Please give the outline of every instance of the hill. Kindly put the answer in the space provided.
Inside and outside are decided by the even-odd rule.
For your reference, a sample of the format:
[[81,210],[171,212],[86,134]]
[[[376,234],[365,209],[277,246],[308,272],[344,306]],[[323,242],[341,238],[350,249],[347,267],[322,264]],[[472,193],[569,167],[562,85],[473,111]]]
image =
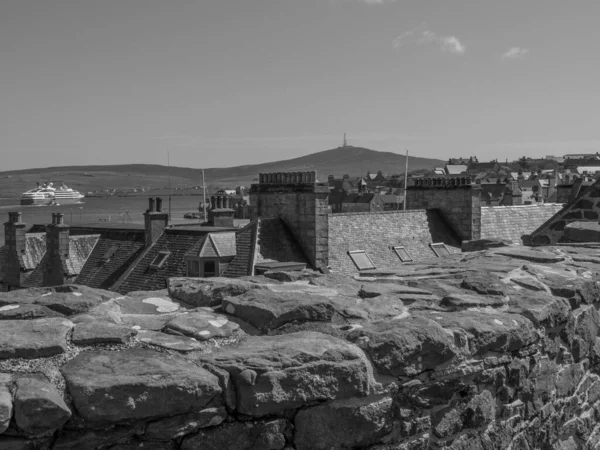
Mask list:
[[[35,186],[37,181],[64,181],[68,186],[85,193],[105,189],[130,189],[136,187],[166,188],[170,181],[173,188],[188,188],[202,183],[201,169],[156,165],[136,164],[126,165],[82,166],[68,166],[30,169],[0,172],[0,197],[14,197]],[[405,165],[405,156],[389,152],[381,152],[359,147],[347,146],[315,153],[297,158],[267,163],[221,168],[205,168],[206,185],[234,187],[240,184],[247,186],[255,180],[260,172],[297,171],[307,171],[316,170],[320,181],[324,181],[330,173],[338,177],[344,174],[356,176],[380,170],[387,174],[402,173]],[[429,169],[445,164],[441,160],[409,157],[409,170],[422,169]]]

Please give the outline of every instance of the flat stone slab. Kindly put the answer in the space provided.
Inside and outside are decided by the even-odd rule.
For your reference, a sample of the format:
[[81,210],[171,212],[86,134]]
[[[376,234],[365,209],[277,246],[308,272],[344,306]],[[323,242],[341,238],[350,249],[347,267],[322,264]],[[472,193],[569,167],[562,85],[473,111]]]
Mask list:
[[500,248],[502,249],[492,251],[494,254],[539,263],[557,263],[562,261],[566,258],[548,252],[531,250],[520,248]]
[[122,314],[156,314],[171,313],[179,310],[180,308],[179,304],[175,303],[167,296],[161,296],[151,295],[154,293],[150,292],[148,293],[136,293],[127,296],[114,299],[115,303],[119,305]]
[[374,282],[370,282],[362,285],[358,293],[359,297],[365,298],[378,297],[384,295],[423,295],[428,296],[432,295],[432,292],[419,288],[403,285],[396,283]]
[[456,347],[453,335],[445,330],[433,320],[419,317],[410,317],[402,320],[384,321],[369,323],[360,328],[350,332],[347,336],[348,340],[357,344],[369,355],[379,373],[394,376],[414,376],[426,370],[432,369],[450,360],[460,354],[460,349]]
[[508,298],[504,297],[484,295],[458,294],[452,294],[444,297],[439,304],[444,307],[452,309],[460,309],[478,307],[487,307],[500,308],[506,305],[508,301]]
[[239,329],[239,325],[229,320],[225,316],[210,313],[206,311],[184,312],[170,320],[165,326],[163,330],[168,333],[183,335],[204,341],[216,337],[227,337]]
[[31,359],[52,356],[66,352],[67,348],[67,336],[74,325],[70,320],[58,318],[48,318],[25,321],[23,320],[7,320],[0,322],[0,359],[19,358]]
[[16,390],[14,398],[14,416],[17,427],[29,435],[39,435],[52,432],[64,425],[71,416],[71,411],[65,403],[62,396],[43,374],[39,374],[20,375],[15,382]]
[[0,293],[0,306],[5,306],[11,304],[32,304],[44,306],[63,315],[68,316],[85,313],[93,307],[106,301],[115,296],[114,293],[100,289],[89,288],[85,286],[71,285],[66,285],[53,288],[33,288],[14,291],[7,293]]
[[193,412],[183,415],[172,417],[149,423],[144,434],[144,438],[150,440],[158,440],[163,441],[167,439],[176,439],[186,435],[192,434],[202,428],[220,425],[227,418],[227,410],[223,407],[202,409],[200,412]]
[[63,315],[52,310],[44,306],[32,304],[9,304],[4,306],[0,306],[0,320],[29,320],[42,318],[59,317],[64,317]]
[[257,289],[264,289],[263,285],[244,280],[225,278],[221,277],[205,278],[176,278],[169,278],[169,283],[168,292],[171,297],[189,305],[200,307],[220,305],[223,298],[227,297],[240,295],[250,290]]
[[217,353],[201,356],[199,360],[211,364],[228,372],[235,387],[237,411],[243,414],[258,416],[281,413],[285,410],[299,407],[309,402],[368,395],[374,383],[370,364],[360,349],[346,341],[332,336],[314,332],[297,332],[275,336],[250,337],[234,347],[225,348]]
[[523,288],[533,291],[549,291],[549,288],[538,280],[532,276],[527,277],[526,275],[522,277],[514,277],[510,278],[510,281]]
[[12,383],[12,374],[6,373],[0,373],[0,434],[4,433],[8,428],[13,412],[13,399],[9,387]]
[[187,352],[205,349],[203,344],[194,338],[186,336],[180,336],[154,331],[144,330],[140,330],[136,337],[139,341],[160,347],[181,352]]
[[113,422],[175,415],[203,409],[212,399],[222,393],[217,377],[207,371],[180,357],[147,349],[134,348],[116,352],[102,351],[83,352],[64,365],[61,370],[76,409],[84,419],[94,422]]
[[129,338],[135,335],[137,331],[129,326],[114,324],[109,322],[91,321],[76,325],[73,333],[72,340],[74,344],[79,345],[108,344],[123,344],[128,342]]
[[281,292],[253,290],[239,296],[225,298],[222,303],[224,311],[247,322],[261,331],[267,331],[276,329],[287,323],[295,321],[330,321],[334,311],[330,298],[309,293],[303,290],[296,292],[295,290]]

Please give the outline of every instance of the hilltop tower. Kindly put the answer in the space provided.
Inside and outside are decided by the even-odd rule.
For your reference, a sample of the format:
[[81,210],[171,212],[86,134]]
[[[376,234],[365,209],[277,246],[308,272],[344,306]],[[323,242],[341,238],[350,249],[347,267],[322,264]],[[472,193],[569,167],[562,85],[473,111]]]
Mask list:
[[347,144],[346,133],[344,133],[343,143],[343,147],[347,147]]

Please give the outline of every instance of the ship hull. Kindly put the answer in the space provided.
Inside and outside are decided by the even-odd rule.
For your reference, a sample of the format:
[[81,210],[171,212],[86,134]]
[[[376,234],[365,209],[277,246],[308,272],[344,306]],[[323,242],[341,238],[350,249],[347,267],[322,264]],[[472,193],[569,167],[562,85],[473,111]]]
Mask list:
[[72,204],[82,203],[84,197],[80,197],[82,198],[55,198],[54,201],[59,204],[61,205]]
[[37,205],[41,206],[48,205],[54,200],[50,198],[21,198],[20,203],[22,205]]

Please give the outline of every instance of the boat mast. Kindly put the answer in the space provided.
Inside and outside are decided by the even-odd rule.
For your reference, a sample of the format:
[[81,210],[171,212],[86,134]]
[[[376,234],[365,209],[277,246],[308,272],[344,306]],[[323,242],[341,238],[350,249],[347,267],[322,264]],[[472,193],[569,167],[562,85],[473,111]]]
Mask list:
[[403,210],[406,210],[406,202],[407,194],[406,196],[407,188],[407,182],[408,162],[408,150],[406,150],[405,165],[404,185],[404,191],[403,206]]
[[203,221],[206,221],[207,219],[206,213],[207,215],[206,208],[206,190],[204,173],[204,169],[202,169],[202,175],[203,195]]
[[170,162],[170,151],[167,152],[168,160],[168,189],[169,193],[168,202],[168,218],[169,224],[171,221],[171,183]]

